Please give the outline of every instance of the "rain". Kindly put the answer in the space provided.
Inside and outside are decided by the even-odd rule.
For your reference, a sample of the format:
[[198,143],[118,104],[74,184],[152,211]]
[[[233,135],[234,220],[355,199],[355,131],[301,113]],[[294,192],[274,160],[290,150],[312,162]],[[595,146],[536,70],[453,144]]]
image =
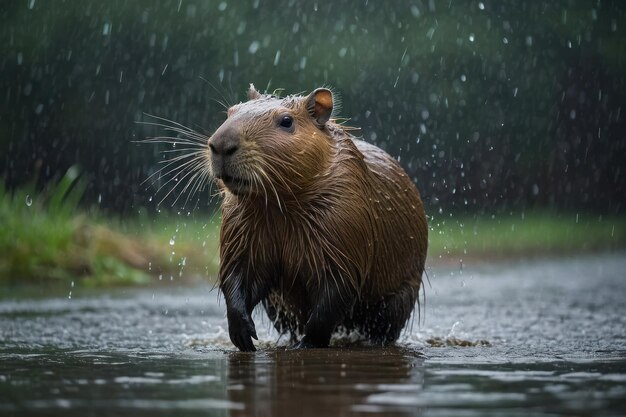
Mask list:
[[[255,0],[249,2],[176,0],[125,2],[8,0],[0,6],[0,346],[0,414],[133,415],[139,413],[241,415],[415,415],[457,414],[620,415],[626,396],[626,323],[621,313],[626,290],[623,271],[626,266],[626,122],[626,5],[617,1],[488,1],[416,0],[411,2]],[[396,342],[384,347],[370,345],[360,334],[336,327],[329,348],[299,349],[268,315],[266,299],[252,313],[255,353],[240,352],[233,340],[219,273],[225,258],[223,221],[229,221],[224,206],[238,195],[211,166],[218,129],[248,100],[250,84],[272,101],[307,96],[319,88],[332,91],[330,122],[354,138],[385,151],[418,189],[429,226],[419,237],[428,243],[425,267],[411,315]],[[278,223],[293,210],[279,183],[269,184],[264,177],[252,183],[266,208],[277,202],[278,218],[268,210],[255,218],[255,224]],[[370,218],[404,219],[406,213],[390,205]],[[344,258],[356,259],[378,244],[362,235],[360,250]],[[298,255],[304,260],[323,250],[309,243]],[[382,189],[370,206],[390,203]],[[297,230],[279,236],[279,242],[294,242]],[[274,170],[291,166],[285,158],[272,161]],[[241,233],[236,243],[243,246],[255,237]],[[296,275],[315,263],[299,262]],[[342,198],[363,192],[357,186]],[[252,264],[253,273],[261,274],[261,265]]]

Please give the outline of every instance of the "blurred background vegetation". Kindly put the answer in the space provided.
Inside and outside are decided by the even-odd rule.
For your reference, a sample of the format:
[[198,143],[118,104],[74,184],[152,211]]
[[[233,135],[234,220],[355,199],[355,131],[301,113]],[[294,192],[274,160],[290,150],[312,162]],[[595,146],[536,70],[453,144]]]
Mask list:
[[[623,247],[625,242],[626,152],[624,109],[626,98],[626,3],[620,1],[369,1],[298,2],[293,0],[213,1],[170,0],[148,1],[78,1],[4,0],[0,8],[0,164],[2,211],[0,278],[18,280],[22,277],[81,275],[102,283],[119,274],[123,281],[140,282],[159,274],[174,278],[191,259],[195,272],[210,275],[216,270],[217,220],[214,213],[219,203],[211,189],[177,201],[156,192],[162,181],[143,181],[158,169],[164,148],[134,142],[163,133],[162,129],[141,124],[146,113],[168,118],[210,135],[224,118],[224,108],[216,101],[240,102],[250,81],[262,90],[297,93],[327,84],[342,97],[341,115],[361,130],[358,134],[397,157],[421,191],[431,222],[431,260],[492,254],[553,252]],[[55,255],[39,255],[51,247],[66,248]],[[45,233],[45,223],[57,225],[54,233]],[[71,261],[71,255],[82,251],[89,254]]]

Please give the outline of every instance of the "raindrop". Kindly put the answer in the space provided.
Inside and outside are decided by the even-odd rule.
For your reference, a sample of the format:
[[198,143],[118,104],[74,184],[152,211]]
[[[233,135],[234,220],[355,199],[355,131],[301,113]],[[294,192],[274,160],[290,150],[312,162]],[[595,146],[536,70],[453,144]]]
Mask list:
[[169,245],[172,246],[174,246],[175,242],[175,237],[172,237],[169,241]]
[[35,113],[38,115],[42,113],[44,105],[40,103],[41,104],[38,104],[35,110]]
[[29,0],[28,3],[28,9],[32,10],[33,9],[36,2],[36,0]]
[[460,78],[462,82],[465,82],[467,79],[465,74],[462,74]]
[[17,55],[17,63],[18,65],[22,65],[23,60],[23,56],[22,52],[19,52]]
[[188,5],[186,11],[186,16],[190,18],[194,18],[196,16],[197,8],[195,5]]
[[30,195],[26,195],[26,197],[25,202],[28,207],[30,207],[31,206],[33,201],[32,202],[32,197]]
[[480,10],[484,10],[485,8],[484,4],[483,2],[479,2],[478,5],[478,6]]
[[222,11],[226,10],[227,6],[228,6],[226,2],[221,2],[218,6],[218,10],[221,11]]
[[248,49],[248,52],[251,54],[255,54],[258,50],[260,46],[260,44],[259,42],[255,40],[250,45]]
[[474,42],[475,38],[475,35],[472,33],[470,33],[469,37],[469,41],[472,42]]
[[106,36],[109,35],[110,35],[112,26],[111,24],[107,22],[103,26],[102,35]]
[[538,195],[539,191],[539,186],[537,184],[533,184],[532,188],[532,192],[534,196]]
[[507,38],[505,37],[504,36],[503,41],[504,44],[508,44],[509,42]]
[[570,119],[574,120],[575,118],[576,120],[576,110],[574,109],[573,108],[570,112]]
[[462,322],[460,321],[456,321],[452,326],[449,333],[447,337],[449,338],[453,336],[455,331],[457,327],[461,325]]
[[525,42],[527,46],[532,46],[533,42],[533,40],[532,36],[528,35],[527,37],[526,35]]

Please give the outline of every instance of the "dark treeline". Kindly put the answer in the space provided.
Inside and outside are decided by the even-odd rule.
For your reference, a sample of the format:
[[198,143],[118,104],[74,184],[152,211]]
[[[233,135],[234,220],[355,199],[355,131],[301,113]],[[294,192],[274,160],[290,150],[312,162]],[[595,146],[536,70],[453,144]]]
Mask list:
[[[624,213],[626,200],[624,117],[626,98],[626,3],[619,1],[506,1],[456,2],[431,0],[407,2],[346,1],[314,2],[254,0],[249,2],[172,0],[150,1],[64,1],[6,0],[0,8],[0,174],[10,187],[37,179],[41,187],[78,163],[89,183],[86,201],[122,213],[159,202],[156,185],[140,183],[159,167],[159,148],[132,141],[165,132],[135,122],[149,120],[143,113],[166,117],[208,134],[226,117],[219,101],[239,102],[251,81],[261,90],[295,93],[330,84],[342,98],[341,113],[366,141],[379,145],[398,158],[420,188],[430,211],[522,210],[534,207]],[[209,191],[194,197],[193,204],[207,205]]]

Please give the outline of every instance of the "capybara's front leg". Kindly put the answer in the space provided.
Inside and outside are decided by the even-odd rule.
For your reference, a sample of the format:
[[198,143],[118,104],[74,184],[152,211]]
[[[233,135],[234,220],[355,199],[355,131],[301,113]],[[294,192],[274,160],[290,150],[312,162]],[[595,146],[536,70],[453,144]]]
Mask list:
[[256,286],[250,284],[246,276],[237,272],[231,272],[221,282],[220,286],[225,298],[226,303],[229,335],[232,342],[240,351],[256,351],[255,347],[251,339],[258,340],[254,323],[252,319],[251,314],[254,308],[259,301],[261,297],[255,289]]

